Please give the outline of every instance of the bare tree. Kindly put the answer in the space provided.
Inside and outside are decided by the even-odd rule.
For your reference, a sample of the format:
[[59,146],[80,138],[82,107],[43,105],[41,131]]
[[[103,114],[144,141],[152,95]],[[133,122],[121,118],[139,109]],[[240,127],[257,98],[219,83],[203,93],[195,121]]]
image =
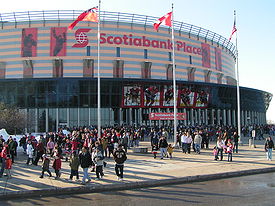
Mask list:
[[23,130],[25,126],[26,118],[24,114],[17,108],[13,106],[9,106],[4,104],[5,103],[0,103],[0,129],[2,128],[6,129],[8,133],[14,134],[23,132]]

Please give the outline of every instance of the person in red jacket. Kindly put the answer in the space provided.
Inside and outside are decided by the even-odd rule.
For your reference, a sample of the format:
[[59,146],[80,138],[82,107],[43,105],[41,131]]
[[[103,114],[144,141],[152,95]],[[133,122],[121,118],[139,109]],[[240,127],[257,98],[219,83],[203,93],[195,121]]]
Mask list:
[[6,142],[3,142],[3,147],[1,152],[0,153],[0,157],[2,164],[0,172],[0,178],[3,176],[4,170],[6,166],[6,162],[5,159],[6,161],[8,150],[7,152],[8,146]]
[[6,173],[8,178],[11,178],[11,174],[12,162],[12,158],[11,160],[9,153],[6,158],[5,163],[6,163],[5,166]]

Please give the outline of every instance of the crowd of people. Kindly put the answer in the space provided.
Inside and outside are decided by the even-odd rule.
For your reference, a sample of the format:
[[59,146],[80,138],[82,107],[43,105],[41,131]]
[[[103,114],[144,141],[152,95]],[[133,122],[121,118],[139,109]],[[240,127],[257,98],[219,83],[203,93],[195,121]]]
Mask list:
[[[173,139],[173,128],[168,126],[156,127],[149,127],[143,126],[139,127],[127,126],[106,127],[101,129],[101,134],[99,135],[96,127],[91,127],[67,128],[68,134],[65,134],[61,128],[56,132],[50,132],[37,138],[31,134],[23,135],[19,142],[11,137],[6,141],[0,136],[0,159],[1,163],[0,177],[2,177],[5,169],[9,178],[11,175],[10,170],[15,157],[17,156],[17,146],[22,147],[26,156],[26,165],[31,164],[37,166],[41,159],[41,173],[40,178],[43,178],[46,171],[51,178],[52,174],[50,170],[53,167],[55,174],[55,178],[59,179],[61,175],[62,165],[64,161],[68,162],[71,169],[69,180],[73,180],[73,176],[79,181],[79,168],[81,167],[83,171],[82,184],[92,181],[88,170],[95,172],[96,180],[99,180],[104,177],[104,168],[106,165],[106,158],[113,158],[115,162],[115,170],[118,180],[123,180],[123,176],[124,162],[126,161],[128,149],[132,147],[138,147],[141,141],[146,139],[151,141],[152,153],[155,159],[160,151],[160,159],[169,158],[173,158],[173,152],[176,147],[181,149],[183,153],[191,153],[191,150],[200,155],[202,149],[209,149],[209,141],[216,142],[213,152],[215,160],[222,160],[225,152],[228,156],[228,161],[232,161],[232,153],[238,153],[238,144],[239,138],[236,128],[231,126],[186,126],[178,125],[176,142],[172,144],[167,143]],[[256,129],[259,138],[264,133],[273,133],[275,126],[262,126],[244,127],[242,130],[243,134],[247,130]],[[269,154],[268,158],[271,160],[269,147],[275,147],[270,143],[265,148]],[[268,141],[272,141],[270,136]]]

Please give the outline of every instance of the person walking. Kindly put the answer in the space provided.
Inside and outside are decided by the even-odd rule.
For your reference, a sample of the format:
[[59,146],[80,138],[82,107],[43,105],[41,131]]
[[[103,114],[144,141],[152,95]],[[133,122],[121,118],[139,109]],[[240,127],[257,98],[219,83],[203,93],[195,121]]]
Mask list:
[[188,145],[187,141],[188,137],[186,132],[182,132],[184,133],[181,135],[182,152],[186,154],[188,146]]
[[272,136],[270,136],[266,138],[265,147],[266,154],[267,156],[267,160],[271,161],[272,159],[272,149],[274,149],[274,143],[271,137]]
[[72,180],[74,175],[75,177],[76,175],[76,179],[79,180],[79,170],[78,172],[80,163],[79,157],[76,151],[73,151],[72,156],[71,154],[69,165],[71,169],[70,180]]
[[124,163],[127,159],[127,157],[126,153],[123,149],[121,144],[119,144],[117,149],[114,151],[113,155],[115,162],[115,170],[118,180],[123,181],[124,164]]
[[202,137],[199,132],[196,132],[194,139],[195,152],[198,154],[200,154],[201,145],[202,139]]
[[2,177],[6,166],[6,160],[8,152],[8,144],[5,142],[1,143],[3,144],[3,146],[2,150],[0,154],[1,162],[2,162],[1,167],[0,174],[0,178]]
[[52,175],[49,169],[50,164],[50,160],[45,153],[44,155],[43,153],[42,157],[43,159],[41,168],[42,170],[40,177],[41,178],[45,177],[44,176],[45,171],[48,172],[50,178],[51,176],[52,178]]
[[37,144],[36,147],[36,157],[33,164],[34,164],[36,167],[40,158],[43,160],[43,159],[42,157],[45,152],[45,148],[42,142],[42,139],[40,139]]
[[31,160],[31,165],[34,163],[33,158],[34,154],[34,150],[33,146],[31,142],[31,140],[28,140],[27,148],[26,153],[27,151],[28,158],[26,163],[28,166]]
[[220,155],[220,161],[224,160],[223,159],[223,151],[225,147],[225,145],[224,141],[221,136],[219,136],[217,142],[217,144],[216,145],[218,150],[215,160],[218,160],[219,153]]
[[167,149],[168,145],[167,141],[164,136],[161,136],[160,140],[159,141],[159,146],[161,155],[161,159],[167,155]]
[[92,160],[95,166],[96,178],[96,180],[98,180],[104,176],[103,169],[103,161],[104,157],[101,150],[97,147],[95,147],[93,152],[92,155]]
[[233,135],[233,139],[234,143],[233,152],[239,153],[238,152],[238,148],[239,136],[236,131],[235,133],[234,131]]
[[82,150],[79,155],[80,164],[83,170],[83,173],[82,184],[86,184],[87,183],[86,180],[87,179],[89,183],[91,180],[91,179],[88,173],[88,168],[91,166],[92,162],[91,154],[89,153],[88,148],[84,147],[83,146]]

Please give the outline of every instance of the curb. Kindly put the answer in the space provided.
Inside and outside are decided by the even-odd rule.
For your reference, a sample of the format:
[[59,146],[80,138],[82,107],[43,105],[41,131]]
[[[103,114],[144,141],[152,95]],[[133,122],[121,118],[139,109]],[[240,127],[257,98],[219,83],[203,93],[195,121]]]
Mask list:
[[62,195],[79,194],[88,193],[109,192],[121,190],[128,190],[141,188],[162,186],[174,184],[179,184],[196,182],[214,180],[219,179],[236,177],[250,175],[260,174],[264,173],[275,172],[275,167],[268,168],[264,168],[248,170],[220,173],[204,175],[189,176],[180,178],[167,179],[146,181],[134,182],[114,184],[98,185],[72,187],[62,188],[58,188],[58,187],[46,189],[36,190],[12,191],[1,194],[0,195],[1,200],[6,200],[14,198],[37,197],[49,196],[58,195]]

